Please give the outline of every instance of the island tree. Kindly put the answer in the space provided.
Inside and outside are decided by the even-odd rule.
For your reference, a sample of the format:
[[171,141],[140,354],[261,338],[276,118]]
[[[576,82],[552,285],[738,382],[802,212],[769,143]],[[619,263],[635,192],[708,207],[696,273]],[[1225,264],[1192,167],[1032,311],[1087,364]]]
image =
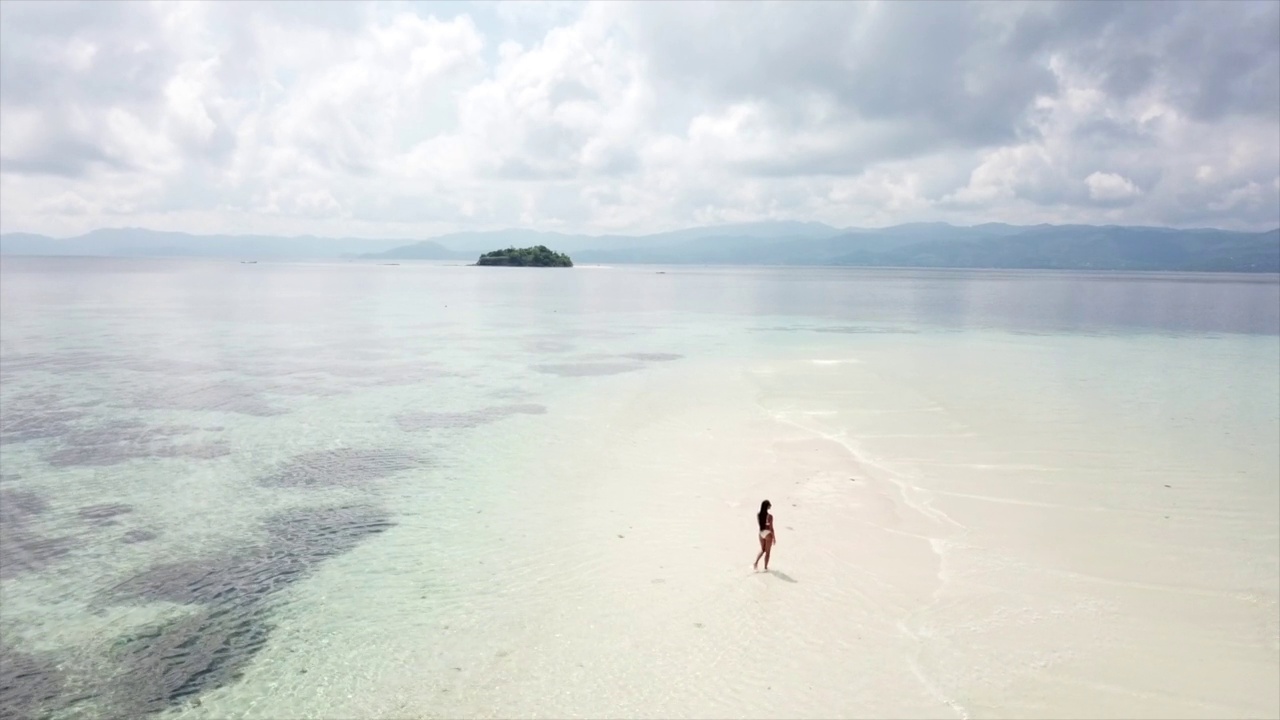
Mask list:
[[573,267],[572,261],[567,254],[555,252],[542,245],[524,248],[508,248],[504,250],[496,250],[482,254],[476,264],[482,266],[550,267]]

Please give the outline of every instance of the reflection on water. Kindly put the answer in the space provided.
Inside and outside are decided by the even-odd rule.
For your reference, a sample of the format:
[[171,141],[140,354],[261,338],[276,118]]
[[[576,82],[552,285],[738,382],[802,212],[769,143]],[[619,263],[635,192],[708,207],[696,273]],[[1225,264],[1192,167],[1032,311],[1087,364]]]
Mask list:
[[[130,717],[153,713],[234,683],[272,636],[274,613],[288,590],[332,560],[414,518],[404,504],[429,496],[435,524],[466,529],[480,513],[496,514],[500,503],[482,498],[487,477],[461,475],[449,461],[453,441],[481,436],[495,452],[514,439],[508,428],[534,428],[556,412],[556,397],[680,366],[681,361],[758,354],[806,335],[842,349],[884,335],[993,329],[1016,333],[1280,335],[1280,285],[1275,277],[787,269],[587,268],[567,274],[414,264],[240,264],[194,261],[4,258],[0,263],[0,581],[0,715],[20,718],[82,706],[92,715]],[[441,540],[465,543],[465,532]]]
[[[568,276],[518,270],[500,276],[473,268],[407,263],[393,268],[367,264],[261,264],[249,267],[216,261],[4,258],[0,263],[6,282],[0,293],[8,324],[39,309],[41,335],[68,338],[77,330],[93,335],[121,330],[138,339],[139,362],[154,362],[157,356],[237,365],[241,356],[230,347],[196,356],[174,342],[231,339],[252,330],[263,358],[281,362],[286,357],[324,362],[381,352],[399,357],[395,336],[407,331],[460,339],[484,337],[486,330],[536,329],[535,343],[550,343],[557,328],[575,338],[573,317],[589,314],[637,313],[654,323],[695,313],[822,318],[875,323],[1029,330],[1156,330],[1174,332],[1280,333],[1280,287],[1276,275],[893,270],[822,268],[669,268],[660,276],[647,267],[585,268]],[[598,333],[620,330],[602,322],[592,329]]]

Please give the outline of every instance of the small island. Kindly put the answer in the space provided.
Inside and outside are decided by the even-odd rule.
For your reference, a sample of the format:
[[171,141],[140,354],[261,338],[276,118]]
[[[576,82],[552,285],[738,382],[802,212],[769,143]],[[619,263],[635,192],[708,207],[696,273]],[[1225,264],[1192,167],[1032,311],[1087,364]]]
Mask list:
[[541,267],[573,267],[572,260],[565,254],[555,252],[542,245],[524,248],[508,248],[504,250],[497,250],[482,254],[475,265],[482,266]]

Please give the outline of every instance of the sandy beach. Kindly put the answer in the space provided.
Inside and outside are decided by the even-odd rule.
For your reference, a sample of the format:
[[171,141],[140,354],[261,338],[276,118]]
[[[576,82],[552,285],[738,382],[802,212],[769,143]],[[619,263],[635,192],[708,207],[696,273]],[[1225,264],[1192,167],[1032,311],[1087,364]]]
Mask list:
[[[1090,437],[1040,436],[1034,412],[1016,430],[1006,423],[1008,451],[982,425],[1007,407],[963,405],[900,380],[909,372],[899,350],[838,361],[795,358],[737,365],[685,363],[608,381],[608,400],[585,393],[512,443],[488,472],[522,479],[500,516],[519,521],[440,528],[470,534],[475,556],[434,558],[426,531],[403,526],[328,566],[313,585],[331,589],[321,598],[304,589],[286,615],[281,637],[254,665],[252,682],[281,682],[302,663],[322,694],[267,697],[246,710],[249,717],[275,717],[286,709],[322,717],[1273,717],[1280,711],[1274,507],[1193,487],[1197,466],[1135,467],[1115,448]],[[771,499],[780,537],[770,573],[752,572],[754,512],[762,498]],[[419,564],[398,567],[395,580],[343,585],[339,580],[375,557],[400,556],[406,547],[424,547]],[[429,615],[410,612],[422,586],[450,587],[454,602]],[[215,717],[225,709],[215,692],[181,716]],[[323,652],[296,654],[308,638],[324,637]]]

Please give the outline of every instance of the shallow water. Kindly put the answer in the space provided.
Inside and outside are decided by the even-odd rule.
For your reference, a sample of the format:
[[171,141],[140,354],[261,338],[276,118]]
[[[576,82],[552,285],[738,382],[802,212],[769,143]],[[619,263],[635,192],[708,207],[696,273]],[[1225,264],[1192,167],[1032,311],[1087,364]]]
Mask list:
[[[630,267],[536,270],[435,265],[4,258],[0,263],[0,649],[0,709],[19,717],[254,716],[753,716],[1122,714],[1134,708],[1183,714],[1275,714],[1280,579],[1280,284],[1275,276],[1147,275]],[[792,565],[744,579],[740,546],[721,543],[764,493],[774,498]],[[1237,669],[1228,681],[1171,660],[1162,633],[1181,631],[1186,645]],[[878,517],[880,554],[843,546],[849,523]],[[787,648],[770,675],[753,660],[759,647]],[[1124,675],[1135,657],[1160,669],[1166,681]],[[899,574],[876,557],[915,558],[920,572]]]

